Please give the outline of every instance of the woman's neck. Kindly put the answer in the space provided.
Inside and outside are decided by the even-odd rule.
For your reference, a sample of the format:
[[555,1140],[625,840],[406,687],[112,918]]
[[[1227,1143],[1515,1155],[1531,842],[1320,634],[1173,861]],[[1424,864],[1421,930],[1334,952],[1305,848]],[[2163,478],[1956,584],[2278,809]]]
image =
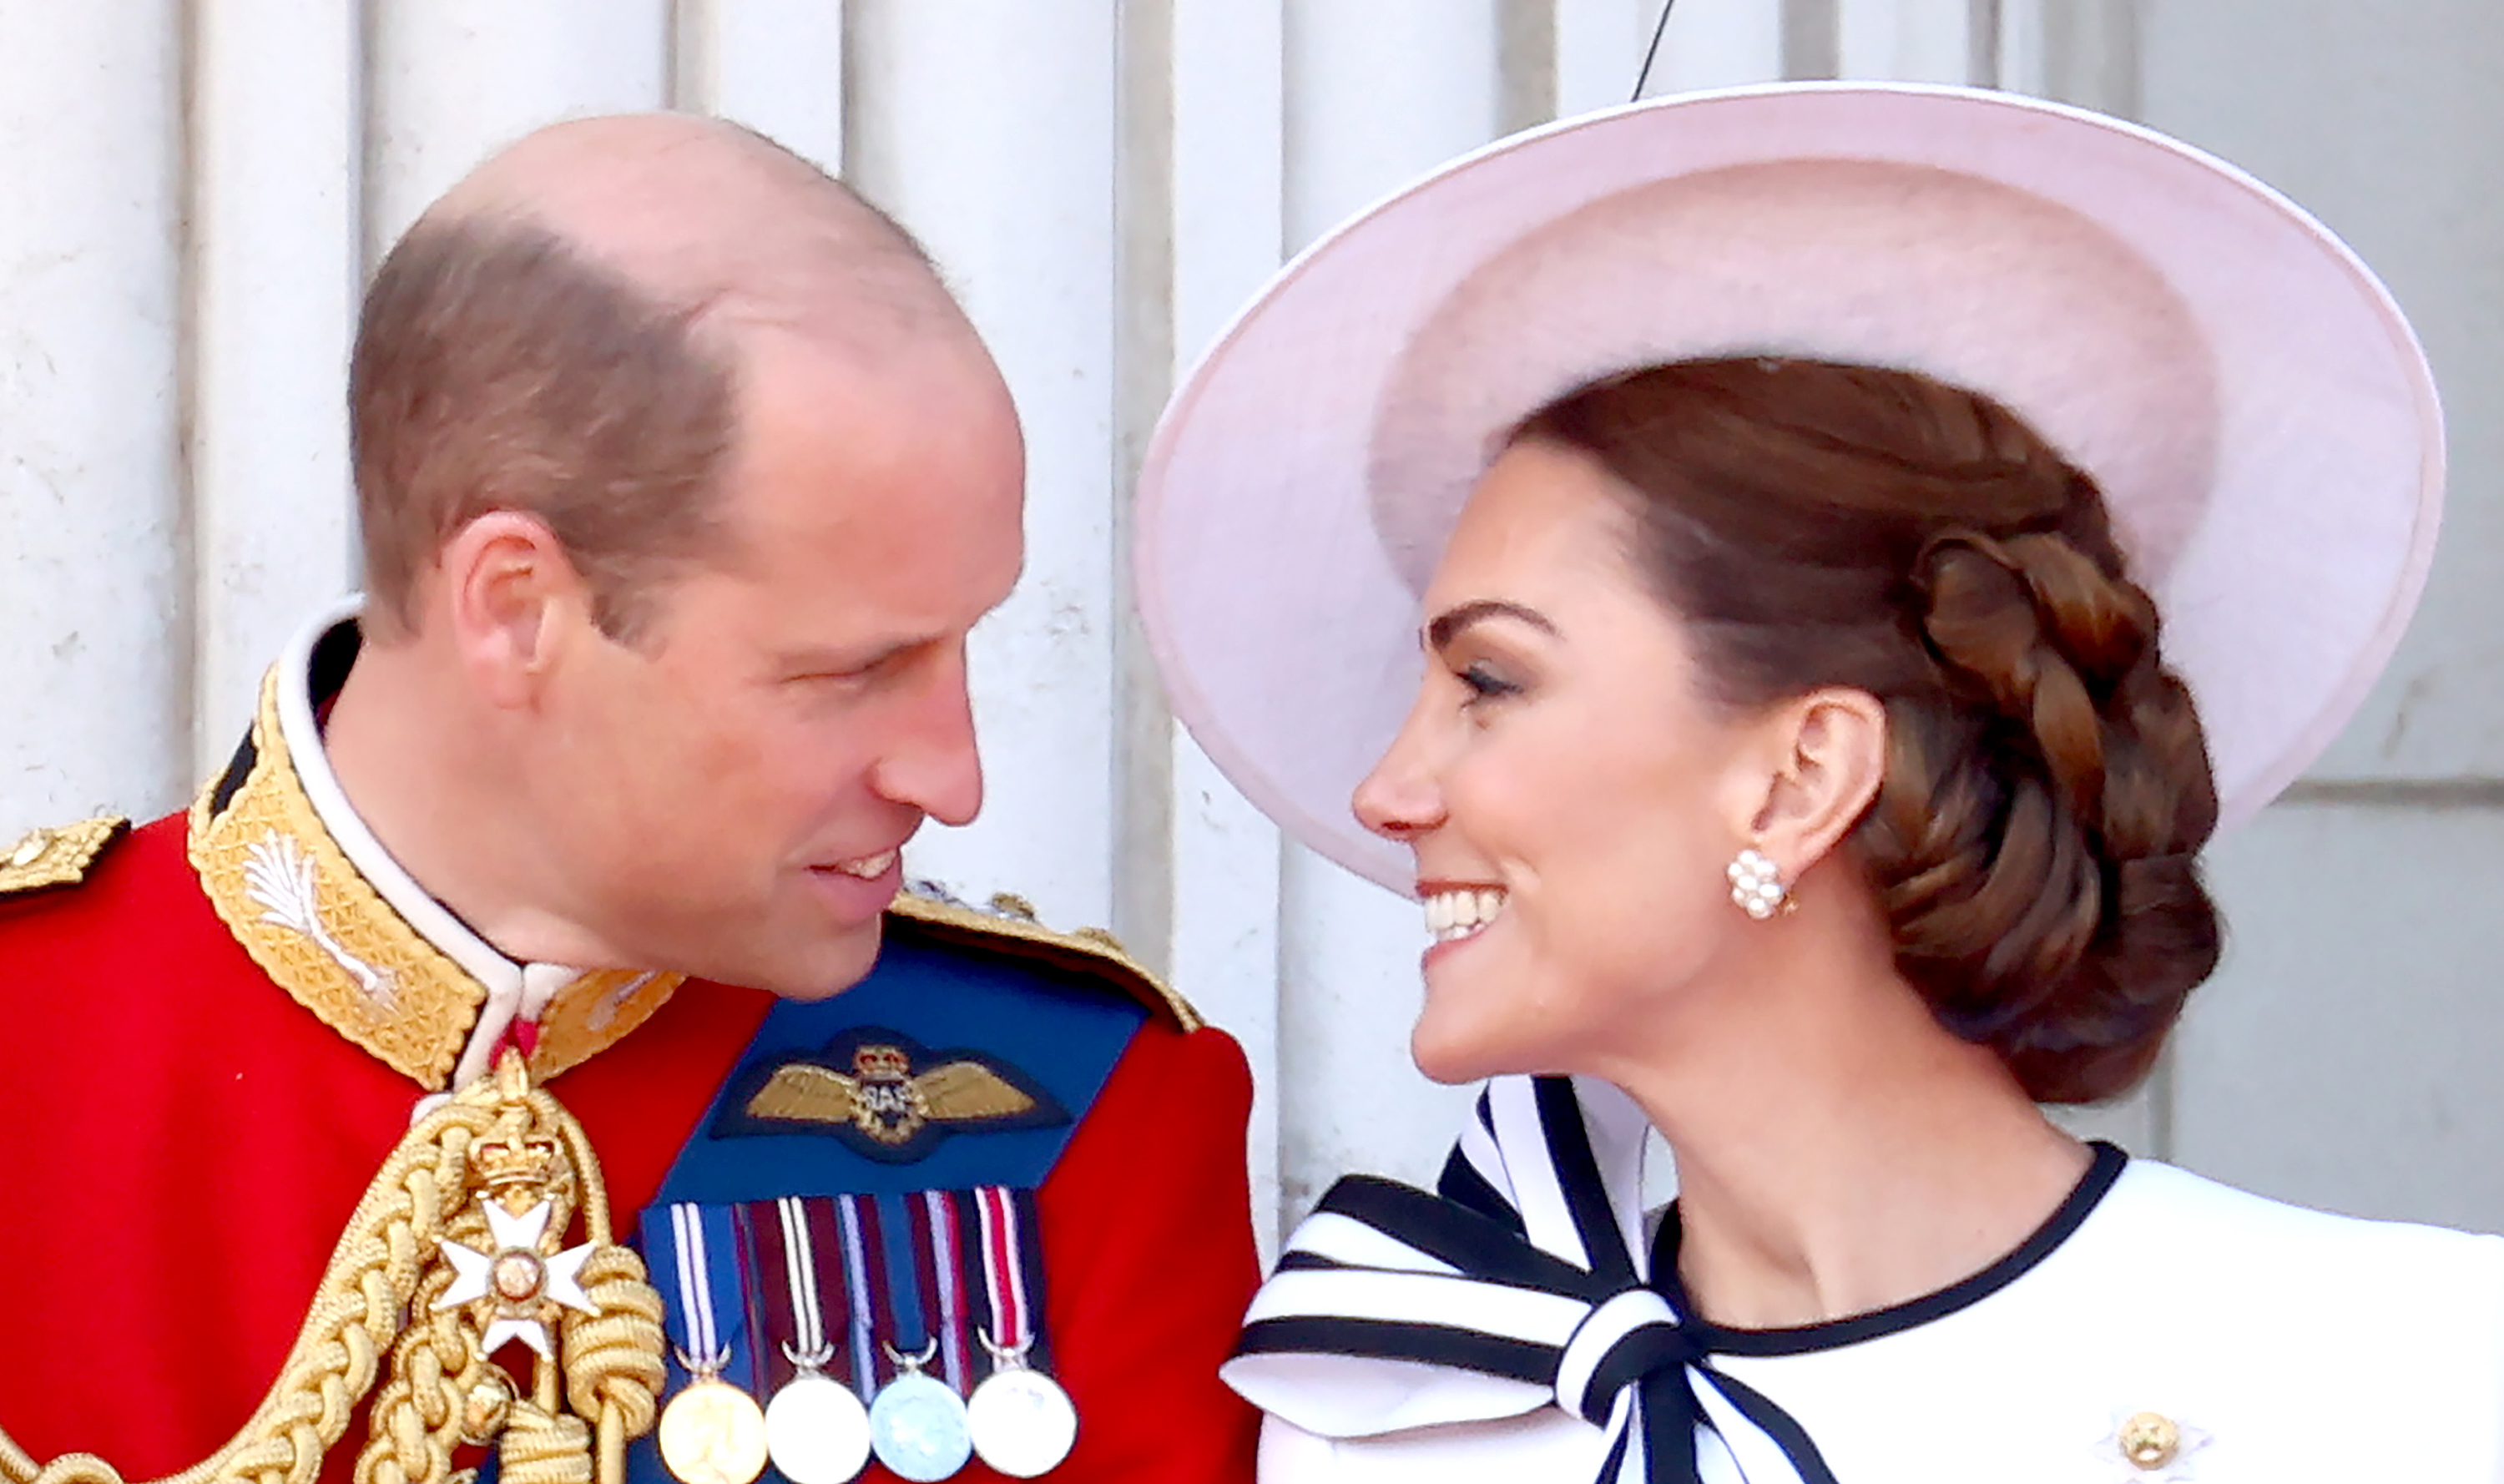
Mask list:
[[1709,1023],[1685,1026],[1674,1050],[1623,1058],[1603,1073],[1636,1097],[1678,1156],[1682,1280],[1705,1319],[1735,1328],[1783,1328],[1867,1312],[1917,1298],[1983,1269],[2018,1246],[2049,1218],[2086,1171],[2090,1152],[2045,1120],[1992,1053],[1953,1038],[1890,968],[1853,972],[1843,963],[1766,964],[1749,986],[1703,1012]]

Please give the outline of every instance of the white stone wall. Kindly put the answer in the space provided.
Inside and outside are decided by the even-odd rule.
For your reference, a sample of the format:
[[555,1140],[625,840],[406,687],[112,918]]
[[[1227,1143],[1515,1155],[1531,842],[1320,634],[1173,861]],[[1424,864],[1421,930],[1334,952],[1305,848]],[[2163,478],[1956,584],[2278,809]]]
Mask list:
[[[489,150],[543,120],[668,105],[740,118],[845,173],[928,242],[999,356],[1028,422],[1032,469],[1027,580],[980,638],[977,680],[993,790],[982,822],[922,841],[914,865],[977,894],[1014,889],[1058,922],[1110,922],[1247,1044],[1264,1088],[1250,1157],[1268,1221],[1295,1214],[1342,1167],[1424,1175],[1441,1156],[1464,1094],[1424,1085],[1404,1058],[1419,934],[1414,912],[1280,842],[1170,726],[1129,625],[1123,592],[1129,472],[1173,379],[1285,254],[1416,170],[1514,128],[1627,97],[1658,15],[1655,0],[0,0],[0,833],[108,808],[145,815],[176,807],[232,744],[269,652],[350,573],[341,377],[359,284],[380,250],[428,199]],[[2452,401],[2455,469],[2451,521],[2425,612],[2391,679],[2315,778],[2215,858],[2236,948],[2152,1090],[2086,1122],[2260,1189],[2356,1210],[2504,1226],[2504,1008],[2490,967],[2504,957],[2496,809],[2503,804],[2504,326],[2503,10],[2486,0],[1680,0],[1649,90],[1822,74],[1985,81],[2136,114],[2235,156],[2350,233],[2418,319]]]

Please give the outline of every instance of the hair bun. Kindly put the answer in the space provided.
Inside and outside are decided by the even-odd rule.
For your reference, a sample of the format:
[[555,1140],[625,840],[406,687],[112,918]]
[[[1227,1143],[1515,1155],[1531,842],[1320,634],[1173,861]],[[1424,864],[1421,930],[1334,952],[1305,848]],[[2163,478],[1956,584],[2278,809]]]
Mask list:
[[1950,1031],[1993,1050],[2039,1101],[2095,1101],[2122,1094],[2151,1066],[2189,991],[2214,968],[2218,929],[2193,859],[2215,824],[2215,790],[2192,699],[2160,660],[2155,604],[2128,576],[2097,487],[2013,413],[1985,397],[1903,370],[1750,358],[1676,363],[1625,374],[1569,396],[1525,422],[1522,432],[1592,453],[1634,496],[1641,565],[1696,637],[1699,669],[1717,698],[1744,707],[1828,684],[1861,688],[1887,707],[1890,755],[1877,798],[1856,828],[1850,848],[1892,928],[1897,970]]

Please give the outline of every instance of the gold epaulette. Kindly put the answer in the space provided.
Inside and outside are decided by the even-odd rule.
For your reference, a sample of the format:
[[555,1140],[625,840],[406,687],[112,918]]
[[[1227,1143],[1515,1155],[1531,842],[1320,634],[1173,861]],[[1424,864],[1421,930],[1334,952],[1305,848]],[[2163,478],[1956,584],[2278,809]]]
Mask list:
[[80,883],[104,849],[129,827],[127,818],[108,814],[61,827],[34,829],[0,852],[0,897]]
[[1115,981],[1153,1011],[1162,1011],[1185,1032],[1199,1028],[1205,1022],[1193,1006],[1132,956],[1111,933],[1095,927],[1063,932],[1039,924],[1029,904],[1007,894],[994,895],[990,912],[909,890],[897,896],[889,911],[894,916],[938,930],[943,936],[971,940],[1010,952]]

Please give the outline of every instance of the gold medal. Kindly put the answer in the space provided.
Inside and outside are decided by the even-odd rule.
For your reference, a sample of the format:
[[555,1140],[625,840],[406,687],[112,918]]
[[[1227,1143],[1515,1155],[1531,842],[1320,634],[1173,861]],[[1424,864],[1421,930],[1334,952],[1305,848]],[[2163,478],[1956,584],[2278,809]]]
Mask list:
[[762,1473],[769,1459],[765,1416],[755,1401],[737,1387],[702,1374],[669,1402],[660,1418],[657,1432],[658,1449],[671,1473],[683,1484],[750,1484]]

